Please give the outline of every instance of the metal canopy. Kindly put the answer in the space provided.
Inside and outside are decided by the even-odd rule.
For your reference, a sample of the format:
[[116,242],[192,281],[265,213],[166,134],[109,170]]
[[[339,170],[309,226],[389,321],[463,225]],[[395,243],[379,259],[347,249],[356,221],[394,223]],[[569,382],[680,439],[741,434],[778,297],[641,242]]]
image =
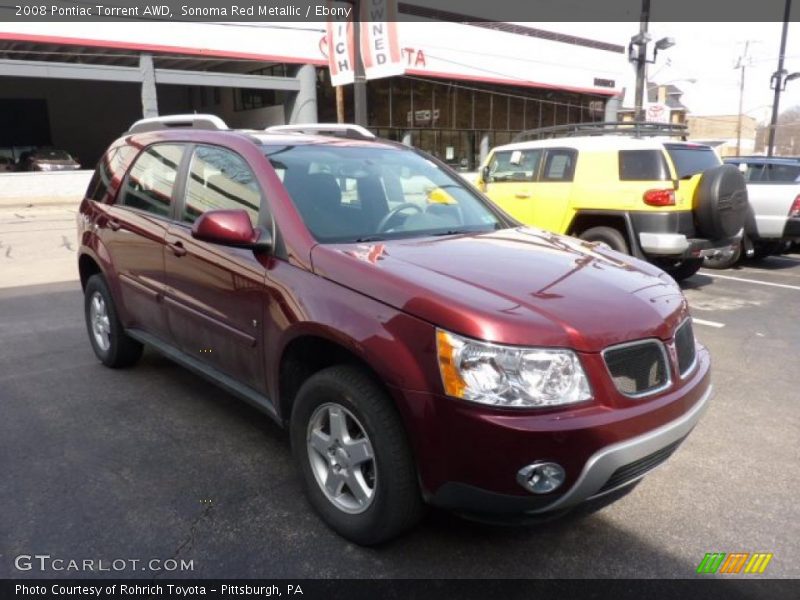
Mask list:
[[[46,78],[82,80],[92,80],[139,83],[143,81],[140,68],[136,67],[96,64],[67,63],[65,62],[0,59],[0,76],[15,77]],[[177,85],[279,90],[284,91],[300,91],[300,81],[289,77],[252,75],[214,71],[184,70],[155,68],[156,83]]]

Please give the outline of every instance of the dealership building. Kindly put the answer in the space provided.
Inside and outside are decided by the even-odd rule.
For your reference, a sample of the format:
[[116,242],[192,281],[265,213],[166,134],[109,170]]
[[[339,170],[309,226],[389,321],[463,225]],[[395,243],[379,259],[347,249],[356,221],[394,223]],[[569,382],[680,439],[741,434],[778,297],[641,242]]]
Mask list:
[[[155,22],[63,23],[0,23],[0,155],[16,156],[34,146],[54,146],[72,153],[86,166],[92,166],[108,143],[143,116],[196,112],[219,114],[231,127],[260,128],[276,124],[336,121],[336,94],[329,78],[325,23],[207,23]],[[367,82],[368,126],[378,135],[418,146],[459,168],[472,170],[489,147],[508,142],[519,130],[558,124],[602,120],[608,100],[621,92],[630,71],[624,46],[550,31],[531,24],[435,22],[421,14],[396,24],[406,73]],[[345,120],[353,120],[352,88],[344,87]]]

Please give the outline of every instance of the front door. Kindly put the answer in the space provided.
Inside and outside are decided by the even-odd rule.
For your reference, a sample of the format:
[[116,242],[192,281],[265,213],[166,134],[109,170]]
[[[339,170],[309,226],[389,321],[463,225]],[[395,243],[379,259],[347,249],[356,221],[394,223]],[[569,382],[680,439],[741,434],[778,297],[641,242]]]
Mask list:
[[516,219],[525,224],[532,225],[537,225],[538,214],[533,201],[534,189],[534,184],[538,176],[543,150],[537,149],[530,150],[503,150],[495,151],[490,157],[487,163],[488,169],[486,173],[481,175],[483,189],[490,199],[502,209]]
[[268,300],[264,290],[265,270],[252,250],[228,247],[194,239],[191,234],[191,225],[204,212],[216,209],[245,209],[255,226],[258,222],[261,194],[252,171],[243,158],[231,151],[220,147],[199,145],[193,148],[179,209],[178,219],[170,225],[166,235],[165,266],[167,278],[166,310],[172,334],[181,350],[262,393],[266,392],[263,367],[262,322]]

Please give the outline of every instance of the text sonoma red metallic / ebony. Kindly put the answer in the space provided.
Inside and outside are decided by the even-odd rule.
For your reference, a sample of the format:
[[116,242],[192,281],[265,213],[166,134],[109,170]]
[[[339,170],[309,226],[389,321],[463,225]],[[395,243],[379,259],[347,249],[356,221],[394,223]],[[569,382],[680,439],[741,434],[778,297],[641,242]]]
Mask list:
[[589,242],[522,227],[436,159],[353,126],[296,126],[257,131],[230,131],[216,116],[194,115],[142,120],[111,146],[99,164],[79,213],[79,264],[89,337],[97,357],[110,368],[135,364],[145,343],[256,406],[290,429],[292,448],[313,506],[334,530],[361,544],[383,542],[416,523],[426,502],[483,518],[541,519],[603,495],[613,499],[669,457],[698,421],[711,393],[708,352],[695,341],[686,301],[674,281],[656,267]]

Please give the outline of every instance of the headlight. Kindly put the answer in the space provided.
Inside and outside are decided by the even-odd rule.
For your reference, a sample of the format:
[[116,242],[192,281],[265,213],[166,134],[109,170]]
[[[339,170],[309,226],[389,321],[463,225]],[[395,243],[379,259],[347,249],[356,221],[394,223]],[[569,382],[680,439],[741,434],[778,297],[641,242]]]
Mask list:
[[528,347],[502,346],[473,340],[437,329],[437,349],[439,365],[446,395],[500,407],[534,407],[557,406],[585,401],[592,398],[589,384],[578,357],[573,351],[562,349],[551,349]]

